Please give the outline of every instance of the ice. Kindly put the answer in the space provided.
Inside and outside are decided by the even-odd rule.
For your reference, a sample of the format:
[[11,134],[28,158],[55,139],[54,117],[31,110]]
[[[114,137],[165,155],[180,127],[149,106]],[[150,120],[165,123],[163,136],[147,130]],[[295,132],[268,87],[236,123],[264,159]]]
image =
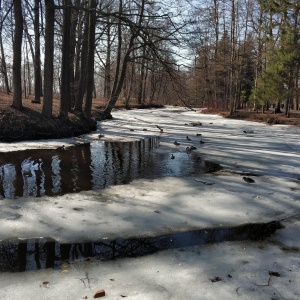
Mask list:
[[[99,123],[97,131],[79,138],[61,140],[0,144],[0,151],[16,151],[28,148],[34,149],[55,148],[61,145],[70,146],[74,144],[99,140],[99,134],[104,135],[100,139],[126,141],[139,140],[146,137],[159,137],[160,145],[155,151],[175,154],[175,160],[187,154],[185,148],[192,145],[197,147],[196,151],[206,160],[221,164],[225,169],[214,174],[196,174],[192,176],[170,177],[148,180],[140,178],[127,185],[114,186],[104,189],[53,197],[6,199],[0,200],[0,240],[15,237],[29,238],[38,237],[51,237],[61,242],[95,241],[105,238],[109,239],[159,235],[198,228],[231,226],[248,223],[281,220],[285,226],[266,241],[256,242],[233,242],[168,250],[144,257],[104,262],[94,260],[77,262],[62,266],[61,270],[43,270],[20,273],[0,273],[1,299],[91,299],[97,290],[106,289],[106,299],[195,299],[300,299],[300,258],[299,254],[300,204],[300,145],[299,140],[300,128],[280,125],[271,126],[259,123],[224,118],[220,116],[203,114],[178,107],[167,107],[163,109],[121,110],[113,112],[114,119]],[[251,172],[256,183],[251,184],[244,182],[242,177]],[[269,275],[269,271],[278,272],[280,277]],[[201,121],[202,126],[190,125]],[[179,146],[174,145],[175,140],[179,142]],[[186,140],[188,135],[193,141]],[[211,281],[220,277],[215,283]],[[200,139],[206,142],[201,145]],[[157,126],[163,129],[161,133]],[[6,174],[4,169],[1,176]]]

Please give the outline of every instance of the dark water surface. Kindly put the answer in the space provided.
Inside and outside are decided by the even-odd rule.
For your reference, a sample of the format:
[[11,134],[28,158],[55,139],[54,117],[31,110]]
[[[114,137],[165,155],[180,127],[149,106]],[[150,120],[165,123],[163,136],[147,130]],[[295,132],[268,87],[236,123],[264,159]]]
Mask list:
[[52,196],[78,192],[84,190],[99,189],[118,184],[126,184],[137,178],[159,178],[165,176],[184,176],[203,172],[203,163],[199,155],[195,152],[189,154],[176,152],[175,159],[170,159],[169,154],[151,151],[159,146],[159,138],[150,138],[144,140],[132,142],[106,142],[102,141],[68,147],[64,149],[48,150],[50,149],[29,150],[0,154],[0,198],[10,198],[26,196],[40,197],[45,195]]
[[266,223],[257,223],[241,225],[236,227],[203,229],[185,232],[180,232],[167,235],[152,237],[109,240],[104,240],[96,242],[61,244],[52,239],[42,238],[23,240],[15,240],[11,239],[0,243],[0,272],[15,272],[49,268],[60,269],[61,263],[65,262],[80,261],[92,258],[104,261],[129,257],[136,257],[154,253],[161,250],[180,248],[184,251],[184,247],[227,241],[256,240],[262,240],[274,233],[278,229],[282,228],[281,222],[274,221]]
[[[106,142],[102,141],[54,150],[30,150],[0,154],[0,198],[12,198],[26,196],[39,197],[45,195],[53,196],[68,193],[74,193],[84,190],[101,189],[113,185],[130,183],[133,179],[140,178],[151,179],[166,176],[180,176],[197,175],[218,170],[221,166],[212,162],[203,161],[199,153],[194,151],[188,153],[184,152],[174,152],[175,159],[170,159],[170,154],[155,149],[159,147],[159,138],[151,138],[134,142]],[[74,260],[84,260],[91,259],[108,260],[129,257],[135,257],[150,254],[160,250],[180,248],[202,244],[217,242],[248,239],[253,240],[262,239],[271,234],[281,226],[277,221],[264,224],[250,224],[229,228],[214,228],[174,233],[166,235],[153,237],[140,237],[127,239],[103,240],[96,242],[81,242],[69,244],[62,244],[50,238],[14,239],[0,241],[0,272],[10,271],[9,272],[33,270],[47,268],[59,269],[62,262]]]

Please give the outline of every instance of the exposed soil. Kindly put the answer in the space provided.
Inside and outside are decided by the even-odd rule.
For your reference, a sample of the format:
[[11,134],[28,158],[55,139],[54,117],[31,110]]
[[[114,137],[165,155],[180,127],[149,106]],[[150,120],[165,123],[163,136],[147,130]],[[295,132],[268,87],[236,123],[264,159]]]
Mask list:
[[247,109],[242,110],[238,110],[235,115],[231,116],[229,115],[228,111],[213,109],[206,109],[202,111],[202,113],[213,114],[218,114],[228,118],[236,119],[245,120],[264,123],[272,125],[277,124],[291,125],[296,126],[300,126],[300,111],[291,111],[289,118],[283,113],[274,114],[274,110],[268,110],[263,113],[263,115],[261,111],[255,111]]
[[[96,130],[96,121],[84,118],[83,114],[72,112],[69,113],[67,120],[61,120],[59,117],[59,99],[53,99],[53,118],[49,120],[41,116],[42,104],[38,103],[32,103],[33,96],[22,100],[23,110],[21,111],[11,107],[12,101],[12,94],[8,95],[4,92],[0,92],[0,141],[9,142],[25,140],[33,140],[53,138],[63,138],[76,136]],[[105,104],[103,100],[98,99],[94,99],[92,107],[92,115],[94,119],[98,120],[103,118],[102,110]],[[141,106],[133,105],[136,107],[146,108],[147,106]],[[122,107],[122,104],[118,104],[118,108]]]
[[[12,107],[12,94],[8,95],[4,92],[0,92],[0,141],[9,142],[25,140],[32,140],[52,138],[63,138],[76,136],[96,130],[96,125],[95,121],[85,119],[81,113],[70,112],[66,121],[59,118],[59,99],[53,99],[53,118],[49,120],[41,117],[42,104],[36,103],[32,103],[33,97],[23,99],[23,110],[19,111]],[[229,116],[228,112],[217,110],[205,109],[202,113],[219,114],[225,117],[248,120],[270,124],[285,124],[289,125],[300,126],[300,112],[292,112],[290,117],[286,117],[284,113],[278,114],[274,114],[272,110],[267,111],[263,114],[258,112],[247,110],[240,110],[233,116]],[[92,115],[96,120],[103,119],[102,110],[105,104],[103,100],[97,99],[93,99],[92,111]],[[163,105],[145,105],[131,104],[131,108],[139,108],[160,107]],[[118,102],[116,108],[125,108],[122,102]]]
[[20,111],[12,107],[11,108],[12,100],[12,96],[4,93],[0,93],[0,141],[9,142],[25,140],[32,140],[52,138],[62,138],[80,135],[96,129],[96,125],[95,121],[86,119],[82,116],[70,113],[67,120],[62,120],[58,118],[59,112],[59,100],[54,99],[53,113],[54,117],[50,120],[41,116],[42,104],[32,103],[33,98],[23,99],[23,109]]

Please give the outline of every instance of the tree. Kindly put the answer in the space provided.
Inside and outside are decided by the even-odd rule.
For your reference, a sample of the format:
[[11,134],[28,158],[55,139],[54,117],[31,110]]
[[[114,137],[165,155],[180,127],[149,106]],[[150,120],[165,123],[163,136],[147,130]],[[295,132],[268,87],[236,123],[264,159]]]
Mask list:
[[78,73],[79,77],[74,109],[78,112],[82,112],[82,108],[84,95],[86,91],[87,70],[87,63],[88,47],[85,46],[88,42],[89,18],[89,14],[87,9],[83,17],[84,19],[84,25],[83,34],[78,35],[82,38],[79,40],[78,51],[77,55],[80,55],[80,69]]
[[[111,95],[111,84],[112,80],[111,71],[111,64],[112,44],[112,31],[111,33],[112,27],[111,20],[111,16],[108,15],[106,18],[107,25],[106,26],[107,43],[106,48],[106,56],[104,69],[105,71],[104,78],[104,97],[105,99],[109,99]],[[109,12],[111,10],[110,6],[109,8]]]
[[96,8],[97,4],[96,0],[89,0],[89,15],[88,38],[88,43],[87,64],[87,68],[90,72],[87,72],[87,81],[85,105],[84,109],[84,113],[87,118],[89,118],[91,114],[92,100],[93,91],[94,87],[94,64],[95,42],[95,37],[96,15]]
[[31,101],[35,103],[39,103],[41,102],[40,98],[42,93],[41,88],[42,84],[41,83],[41,65],[40,44],[40,20],[40,13],[39,15],[40,7],[40,0],[35,0],[34,3],[35,3],[34,10],[34,30],[35,42],[34,63],[34,71],[35,79],[34,83],[35,91],[35,97],[33,101]]
[[52,118],[53,89],[53,71],[54,49],[54,0],[45,0],[46,15],[45,17],[46,21],[45,28],[45,47],[44,70],[44,94],[42,110],[42,115],[47,118]]
[[62,32],[63,30],[62,45],[62,58],[61,73],[61,77],[60,112],[60,118],[65,119],[68,117],[68,113],[71,107],[71,85],[70,87],[71,81],[70,66],[71,60],[70,53],[71,49],[70,48],[71,34],[70,30],[71,26],[71,14],[72,0],[63,0],[63,25]]
[[0,27],[0,43],[1,61],[1,72],[4,78],[5,85],[7,94],[10,94],[11,91],[9,85],[7,71],[6,57],[4,51],[3,40],[2,36],[3,28],[3,24],[7,15],[7,14],[4,16],[2,16],[2,1],[0,0],[0,10],[1,14]]
[[70,108],[74,107],[77,88],[77,84],[79,69],[78,71],[79,52],[77,55],[76,51],[78,48],[76,44],[76,40],[79,36],[79,34],[80,28],[78,28],[78,24],[80,27],[79,20],[82,12],[80,3],[81,1],[80,0],[76,0],[75,2],[74,0],[74,10],[73,8],[71,14],[70,41],[70,61],[69,65],[70,71],[70,78],[71,92],[70,90],[71,95],[71,99]]
[[119,9],[118,14],[119,18],[117,27],[118,41],[117,51],[116,66],[115,77],[113,85],[113,88],[111,93],[110,98],[104,110],[104,115],[111,118],[111,112],[117,101],[122,89],[125,78],[127,66],[129,62],[130,54],[133,49],[134,42],[135,36],[133,35],[131,36],[130,41],[128,47],[124,56],[122,68],[121,67],[121,58],[122,52],[121,50],[123,45],[122,32],[122,26],[123,4],[123,0],[119,0]]
[[12,106],[20,111],[22,108],[22,91],[21,74],[22,52],[22,46],[23,24],[23,18],[21,0],[14,0],[14,15],[15,25],[13,45],[13,102]]
[[281,112],[280,108],[280,104],[285,102],[285,112],[287,116],[292,105],[295,104],[297,110],[298,89],[299,67],[300,53],[298,44],[299,36],[299,28],[298,21],[300,6],[298,2],[291,2],[284,0],[260,2],[261,25],[264,31],[264,56],[262,59],[262,70],[258,77],[256,86],[253,94],[263,106],[276,102],[276,107],[275,112]]
[[[171,46],[167,50],[166,44],[176,44],[177,39],[176,34],[178,34],[185,24],[178,26],[176,22],[172,20],[171,14],[175,15],[171,8],[165,11],[153,1],[127,2],[120,0],[117,13],[112,13],[116,20],[117,25],[117,39],[115,65],[114,81],[110,98],[103,112],[104,116],[111,117],[111,112],[120,96],[124,85],[128,68],[132,63],[143,62],[143,53],[147,54],[144,63],[143,78],[145,79],[147,75],[146,60],[155,60],[160,63],[164,70],[171,70],[174,60],[169,59],[171,55],[165,57],[165,52],[170,52]],[[145,85],[143,82],[142,89],[142,95]],[[174,20],[177,18],[174,15]]]
[[[47,1],[35,0],[27,0],[23,2],[24,23],[23,58],[22,74],[24,83],[23,90],[33,82],[35,87],[35,96],[34,101],[39,102],[41,97],[44,93],[42,114],[49,119],[52,115],[52,99],[54,93],[60,96],[60,118],[66,118],[73,105],[76,111],[82,111],[84,102],[84,112],[87,117],[90,112],[92,93],[103,87],[103,95],[110,100],[107,116],[118,100],[124,94],[127,103],[133,99],[143,103],[147,101],[155,101],[167,94],[167,89],[171,88],[170,80],[166,77],[168,66],[175,67],[171,44],[175,44],[177,39],[176,34],[180,35],[180,28],[176,26],[174,20],[179,20],[174,14],[176,7],[169,8],[165,3],[160,4],[153,1],[112,0],[94,1],[95,15],[94,43],[97,57],[90,46],[91,29],[89,20],[92,2],[76,0]],[[5,32],[0,37],[4,37],[5,51],[11,46],[13,24],[9,12],[10,6],[15,5],[13,1],[6,1],[2,11],[6,24],[1,23],[1,28]],[[44,32],[43,22],[48,18],[47,14],[52,10],[46,8],[55,5],[51,12],[56,11],[55,33],[49,40],[47,32],[47,24]],[[41,70],[40,53],[43,48],[45,52],[44,78],[38,74]],[[35,69],[34,81],[29,74]],[[54,39],[56,46],[50,46]],[[9,57],[2,52],[2,58]],[[4,59],[1,70],[5,69]],[[41,37],[45,31],[45,40]],[[74,104],[74,94],[77,98]],[[43,8],[45,2],[45,15]],[[54,56],[51,57],[50,50]]]

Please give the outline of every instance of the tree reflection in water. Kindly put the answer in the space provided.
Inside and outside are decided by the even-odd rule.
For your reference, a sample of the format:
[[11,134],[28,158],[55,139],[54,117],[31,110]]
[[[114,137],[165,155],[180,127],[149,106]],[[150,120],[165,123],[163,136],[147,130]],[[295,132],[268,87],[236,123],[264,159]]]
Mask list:
[[161,236],[137,238],[109,240],[104,240],[96,242],[61,244],[51,239],[44,238],[27,240],[13,240],[5,241],[0,244],[0,272],[7,271],[13,272],[46,268],[50,268],[59,269],[62,262],[75,260],[84,260],[88,258],[92,258],[104,261],[130,257],[136,257],[151,254],[157,251],[213,243],[218,242],[240,240],[262,240],[274,233],[278,229],[282,228],[280,222],[274,221],[267,223],[260,223],[246,224],[235,227],[203,229],[185,232],[180,232]]
[[113,185],[126,184],[137,178],[145,178],[149,179],[160,178],[164,176],[184,176],[205,173],[205,162],[201,160],[200,153],[177,152],[175,160],[170,160],[168,153],[150,151],[159,145],[158,138],[150,138],[145,140],[130,142],[97,142],[69,147],[65,147],[64,150],[28,150],[15,153],[4,153],[0,158],[0,198],[12,198],[26,196],[40,197],[45,195],[52,196],[104,188]]

